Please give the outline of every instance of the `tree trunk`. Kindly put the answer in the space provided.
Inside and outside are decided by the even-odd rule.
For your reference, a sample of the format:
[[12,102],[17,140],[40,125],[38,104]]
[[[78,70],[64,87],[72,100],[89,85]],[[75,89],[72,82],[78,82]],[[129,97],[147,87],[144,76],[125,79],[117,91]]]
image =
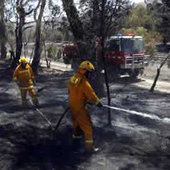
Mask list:
[[72,32],[76,41],[83,41],[84,39],[85,34],[82,23],[78,15],[78,12],[75,6],[74,5],[73,0],[62,0],[64,9],[65,11],[69,22],[72,30]]
[[41,52],[42,47],[41,40],[41,26],[42,18],[46,2],[46,0],[41,0],[41,5],[39,14],[38,19],[37,21],[36,19],[36,35],[35,46],[34,55],[32,63],[32,67],[35,74],[37,74],[38,70],[39,62],[40,64]]
[[[110,107],[111,102],[110,93],[110,89],[108,81],[108,75],[106,63],[105,58],[105,46],[104,44],[106,36],[105,33],[105,15],[104,17],[105,12],[105,8],[106,0],[102,0],[102,4],[101,19],[101,25],[100,27],[101,31],[100,29],[101,39],[101,53],[103,54],[101,54],[103,62],[104,67],[104,71],[105,81],[107,92],[108,104]],[[111,126],[111,110],[112,109],[108,108],[108,125]]]
[[23,22],[25,21],[21,21],[24,19],[21,17],[20,18],[20,22],[19,22],[17,27],[16,30],[16,61],[18,64],[18,61],[20,58],[22,50],[22,37],[23,33],[22,35]]
[[1,57],[2,59],[6,58],[6,46],[5,46],[7,41],[6,36],[6,29],[4,21],[4,12],[5,4],[5,0],[1,0],[0,3],[0,43]]
[[160,68],[158,68],[157,71],[157,73],[151,88],[150,91],[151,92],[153,92],[155,87],[160,74]]
[[[69,21],[72,32],[79,49],[80,57],[81,57],[80,62],[83,60],[87,59],[89,57],[88,53],[89,49],[87,48],[86,39],[86,34],[84,30],[83,25],[79,17],[78,12],[75,6],[74,5],[73,0],[62,0],[64,9],[66,13],[68,20]],[[77,65],[79,64],[78,62]]]
[[154,89],[155,87],[160,74],[160,71],[163,66],[166,62],[170,56],[170,52],[167,56],[162,62],[160,66],[157,70],[157,74],[156,75],[153,83],[150,89],[150,92],[154,92]]
[[16,38],[16,55],[12,62],[11,67],[11,68],[15,68],[19,62],[20,57],[21,55],[22,49],[22,45],[23,31],[22,31],[25,21],[25,15],[19,15],[19,22],[17,21],[15,32]]
[[34,73],[37,73],[39,64],[40,63],[41,49],[41,41],[40,43],[41,39],[40,37],[41,37],[40,33],[41,35],[40,31],[41,33],[41,24],[39,23],[37,23],[36,28],[36,37],[35,46],[34,55],[32,63],[32,66]]

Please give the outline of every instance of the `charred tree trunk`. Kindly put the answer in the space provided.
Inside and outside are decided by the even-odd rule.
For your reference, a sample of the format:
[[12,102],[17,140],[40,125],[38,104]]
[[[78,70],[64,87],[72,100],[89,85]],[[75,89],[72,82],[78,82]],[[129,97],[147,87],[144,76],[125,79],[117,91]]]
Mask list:
[[[93,0],[92,2],[93,16],[91,20],[92,23],[91,28],[94,35],[94,37],[88,37],[94,41],[87,43],[89,44],[91,49],[92,49],[91,56],[93,57],[94,55],[95,59],[92,58],[92,60],[95,64],[96,62],[95,68],[96,66],[95,71],[92,78],[91,83],[96,93],[99,97],[103,97],[105,96],[104,83],[104,78],[101,73],[102,70],[99,59],[101,59],[98,54],[97,52],[102,51],[97,49],[99,48],[96,45],[96,37],[100,36],[100,31],[102,31],[98,28],[100,28],[100,23],[99,6],[99,1],[97,0]],[[100,55],[101,57],[101,52]],[[97,79],[97,84],[96,82]]]
[[157,69],[157,74],[156,75],[153,83],[151,87],[150,92],[154,92],[154,89],[155,87],[160,74],[160,68]]
[[22,38],[23,34],[22,33],[22,29],[24,24],[24,20],[26,20],[20,16],[20,20],[19,18],[20,22],[17,24],[16,31],[16,55],[15,59],[16,63],[14,64],[17,64],[20,58],[22,50]]
[[41,1],[41,5],[39,15],[37,21],[35,18],[36,22],[36,35],[35,46],[34,55],[32,63],[32,67],[35,74],[38,72],[38,67],[40,62],[41,54],[42,45],[41,42],[41,28],[42,18],[44,10],[46,4],[46,0],[39,0]]
[[[101,17],[101,25],[100,30],[101,28],[100,32],[101,36],[101,53],[104,67],[104,71],[105,81],[107,92],[108,105],[110,106],[111,102],[110,93],[110,89],[108,81],[108,76],[106,64],[105,57],[105,46],[104,44],[106,36],[105,33],[105,20],[104,16],[105,12],[105,8],[106,0],[102,0],[102,4]],[[108,108],[108,125],[111,125],[111,110],[112,109]]]
[[7,41],[6,36],[6,30],[4,20],[4,12],[5,4],[5,0],[1,0],[0,3],[0,43],[1,57],[2,59],[6,58],[6,46],[5,46]]
[[154,89],[155,87],[160,74],[160,71],[163,66],[166,62],[169,57],[170,57],[170,52],[168,55],[161,64],[159,68],[157,69],[157,73],[155,77],[154,81],[150,89],[150,92],[154,92]]
[[[16,53],[11,65],[12,68],[15,68],[19,62],[20,57],[21,55],[22,49],[22,45],[23,31],[23,27],[25,23],[25,16],[26,16],[24,8],[22,6],[21,4],[21,6],[17,6],[17,14],[18,12],[16,27],[15,31],[16,39]],[[19,5],[18,3],[17,5]]]
[[40,63],[41,49],[41,41],[40,43],[41,39],[40,37],[41,37],[40,33],[41,35],[40,30],[41,32],[41,25],[40,27],[39,23],[37,23],[36,30],[36,37],[35,46],[34,55],[32,63],[32,66],[34,73],[37,73],[39,64]]
[[74,5],[73,0],[62,0],[64,9],[67,15],[68,20],[70,24],[74,37],[76,41],[83,41],[84,39],[85,34],[82,23],[80,20],[79,15],[78,17],[78,12],[75,6]]
[[[73,0],[62,0],[64,9],[66,13],[68,20],[69,21],[72,32],[79,49],[80,57],[81,57],[80,62],[83,60],[88,58],[88,50],[87,50],[85,38],[86,34],[84,30],[83,25],[79,17],[78,12],[75,6],[74,7],[74,3]],[[77,64],[79,64],[78,62]]]

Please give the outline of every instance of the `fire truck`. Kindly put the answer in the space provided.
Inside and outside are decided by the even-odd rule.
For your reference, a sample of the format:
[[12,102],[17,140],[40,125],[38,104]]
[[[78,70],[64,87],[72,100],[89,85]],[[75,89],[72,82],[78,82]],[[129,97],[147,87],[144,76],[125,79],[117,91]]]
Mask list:
[[[121,75],[129,74],[132,77],[136,77],[140,74],[144,74],[143,73],[145,62],[144,63],[145,58],[144,54],[145,50],[144,49],[144,42],[142,36],[136,36],[132,34],[127,35],[125,36],[118,34],[119,35],[112,36],[107,39],[105,43],[106,50],[105,55],[106,66],[108,73],[109,77],[113,77],[113,78],[117,77]],[[64,47],[63,52],[63,56],[64,60],[68,62],[74,58],[80,58],[79,53],[77,45],[73,44],[69,44]],[[101,67],[100,68],[102,71],[103,67],[103,60],[101,56],[101,45],[100,41],[98,41],[96,49],[96,59]]]
[[118,75],[123,75],[128,73],[131,77],[136,77],[140,74],[143,74],[145,62],[145,57],[144,52],[145,54],[144,46],[144,42],[142,36],[136,36],[133,34],[129,34],[125,36],[118,34],[120,35],[112,36],[106,41],[106,51],[105,60],[107,64],[107,67],[109,71],[109,74]]
[[72,43],[68,43],[64,45],[63,46],[63,59],[65,64],[70,64],[72,60],[80,58],[78,46],[76,44]]

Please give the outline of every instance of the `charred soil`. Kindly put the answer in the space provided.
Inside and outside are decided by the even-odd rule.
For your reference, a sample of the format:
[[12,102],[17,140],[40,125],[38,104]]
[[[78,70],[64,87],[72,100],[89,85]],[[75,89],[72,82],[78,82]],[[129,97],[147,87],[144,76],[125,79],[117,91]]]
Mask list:
[[[95,145],[100,148],[99,152],[88,155],[82,153],[76,152],[72,146],[72,129],[69,111],[65,116],[59,128],[54,135],[49,125],[40,115],[30,103],[27,108],[21,107],[21,102],[19,90],[12,80],[12,71],[6,67],[5,63],[0,62],[0,75],[1,79],[0,86],[0,163],[0,169],[5,170],[91,170],[95,169],[102,170],[153,170],[170,170],[170,117],[169,113],[170,107],[170,92],[161,91],[161,87],[153,93],[149,92],[149,85],[146,84],[148,79],[152,80],[155,74],[147,72],[141,77],[132,81],[127,77],[120,77],[117,82],[110,83],[112,101],[111,99],[112,106],[129,110],[133,110],[141,114],[112,110],[112,126],[107,126],[107,108],[100,109],[94,106],[89,106],[89,110],[92,120],[94,128],[94,137]],[[50,122],[55,126],[61,115],[68,105],[67,81],[74,72],[63,72],[50,69],[42,69],[37,77],[36,89],[44,88],[38,95],[40,103],[39,109]],[[170,85],[168,75],[165,79],[161,78],[160,80],[165,81]],[[101,99],[104,104],[108,103],[105,97]],[[80,150],[83,149],[83,139],[80,146]],[[153,67],[148,66],[147,70],[151,71]]]

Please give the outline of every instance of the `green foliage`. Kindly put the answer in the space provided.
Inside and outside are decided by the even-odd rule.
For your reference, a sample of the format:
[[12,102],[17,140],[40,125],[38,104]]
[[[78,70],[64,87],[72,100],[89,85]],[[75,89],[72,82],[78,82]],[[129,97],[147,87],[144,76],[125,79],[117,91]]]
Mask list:
[[144,37],[145,45],[146,54],[149,54],[152,58],[156,52],[157,51],[156,46],[157,43],[162,41],[162,37],[160,33],[153,31],[149,31],[147,32],[142,36]]
[[145,50],[147,55],[148,54],[150,57],[150,58],[154,57],[155,53],[157,52],[156,45],[155,43],[150,42],[149,44],[145,45]]
[[58,31],[53,31],[55,32],[51,33],[50,37],[53,42],[56,41],[61,41],[63,37],[62,33]]
[[[44,26],[43,24],[44,29],[42,30],[43,38],[44,39],[47,41],[52,42],[70,41],[74,40],[73,39],[73,36],[70,30],[70,28],[65,17],[63,17],[62,20],[63,21],[56,25],[53,25],[55,24],[49,21],[44,22]],[[57,28],[54,27],[57,26]]]
[[153,28],[154,22],[151,15],[149,15],[147,10],[146,7],[140,4],[140,5],[137,6],[131,10],[130,9],[130,13],[127,18],[126,21],[125,27],[128,28],[144,27],[144,28],[152,30],[151,29]]
[[48,45],[47,46],[47,54],[48,58],[52,59],[57,60],[61,59],[62,55],[62,48],[57,46],[55,45],[57,44],[52,43]]
[[48,58],[55,58],[55,57],[57,53],[57,48],[54,44],[50,44],[47,48],[47,54],[48,52],[47,56],[48,54]]
[[14,49],[16,41],[15,34],[15,25],[13,23],[9,22],[7,22],[6,25],[6,29],[7,41],[10,46],[10,48]]
[[129,33],[135,33],[135,35],[139,35],[143,37],[144,38],[145,46],[145,50],[148,55],[152,56],[155,54],[156,50],[156,43],[162,41],[162,37],[160,33],[155,31],[155,22],[151,13],[147,11],[146,7],[142,5],[139,5],[134,8],[135,9],[130,10],[130,12],[128,16],[124,25],[124,28],[119,31],[125,35]]
[[152,14],[152,17],[155,22],[154,21],[155,26],[155,30],[159,32],[162,35],[164,43],[165,41],[170,41],[170,16],[169,18],[170,14],[170,4],[169,0],[162,0],[162,3],[153,3],[152,7],[151,5],[149,9],[151,16]]

